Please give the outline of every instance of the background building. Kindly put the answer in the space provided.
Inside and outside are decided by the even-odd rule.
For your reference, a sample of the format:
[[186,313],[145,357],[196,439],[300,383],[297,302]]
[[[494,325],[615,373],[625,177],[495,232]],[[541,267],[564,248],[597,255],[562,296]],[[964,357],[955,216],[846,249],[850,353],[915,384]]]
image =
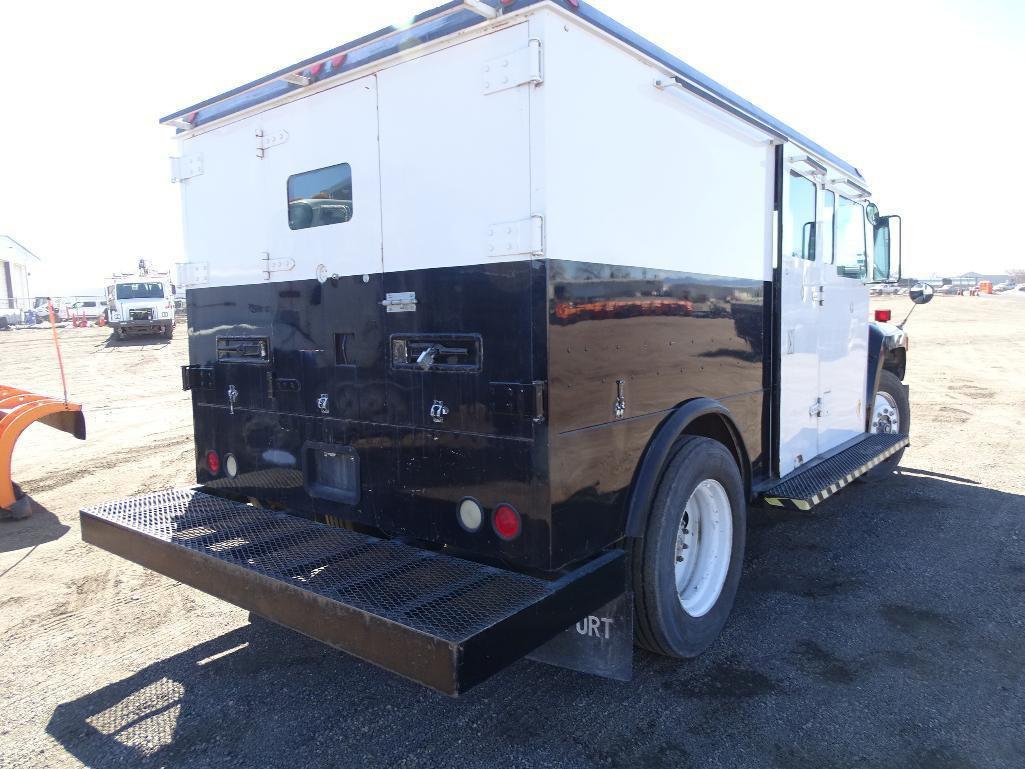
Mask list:
[[9,311],[30,309],[33,303],[29,281],[32,267],[41,260],[27,248],[11,237],[0,234],[0,315],[8,316],[17,314]]

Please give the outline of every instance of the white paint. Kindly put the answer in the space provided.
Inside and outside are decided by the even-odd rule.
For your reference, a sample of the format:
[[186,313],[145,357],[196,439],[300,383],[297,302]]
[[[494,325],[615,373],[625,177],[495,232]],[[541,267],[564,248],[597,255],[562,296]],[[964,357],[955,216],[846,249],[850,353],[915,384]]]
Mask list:
[[[833,224],[823,195],[827,189],[834,189],[819,175],[805,177],[816,185],[816,251],[814,260],[799,258],[801,246],[792,242],[791,205],[787,175],[791,169],[804,173],[807,169],[800,163],[788,163],[784,170],[782,281],[781,290],[781,378],[779,451],[781,475],[785,475],[804,463],[865,432],[865,400],[868,342],[868,292],[860,280],[839,276],[833,261],[827,229]],[[796,155],[784,147],[784,157]],[[871,251],[866,258],[871,263]]]
[[381,186],[384,233],[384,267],[389,271],[476,264],[530,258],[530,252],[514,245],[489,251],[491,225],[530,220],[530,146],[529,117],[531,84],[485,94],[481,79],[483,64],[528,48],[528,26],[524,23],[395,66],[380,73]]
[[[178,268],[194,280],[207,279],[202,285],[217,286],[316,278],[319,267],[330,276],[381,272],[381,227],[376,76],[370,76],[296,102],[292,102],[184,141],[183,156],[203,155],[203,173],[181,182],[188,264],[206,264],[206,269]],[[293,231],[289,228],[286,183],[290,175],[347,162],[352,168],[354,204],[350,222]]]
[[590,26],[549,12],[533,28],[532,35],[543,39],[545,84],[533,93],[532,109],[539,104],[545,118],[537,141],[542,143],[543,196],[533,204],[536,211],[544,207],[546,218],[546,257],[766,280],[771,274],[772,152],[769,135],[679,89],[658,89],[654,82],[667,74],[598,35]]

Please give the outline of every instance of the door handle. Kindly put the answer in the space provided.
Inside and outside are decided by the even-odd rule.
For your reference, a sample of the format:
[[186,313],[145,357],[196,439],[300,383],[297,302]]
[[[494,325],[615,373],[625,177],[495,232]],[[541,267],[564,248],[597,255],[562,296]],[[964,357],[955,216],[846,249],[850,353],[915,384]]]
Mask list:
[[818,306],[822,306],[824,303],[824,286],[819,286],[812,289],[812,303]]

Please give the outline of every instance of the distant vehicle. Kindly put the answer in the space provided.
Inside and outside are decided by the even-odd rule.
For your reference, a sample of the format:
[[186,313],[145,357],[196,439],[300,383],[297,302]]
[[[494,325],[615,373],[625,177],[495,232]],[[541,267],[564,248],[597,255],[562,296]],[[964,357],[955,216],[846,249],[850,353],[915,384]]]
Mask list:
[[108,323],[119,339],[125,339],[131,334],[159,334],[169,339],[173,337],[175,322],[174,289],[166,274],[125,275],[115,276],[107,287]]
[[92,298],[81,298],[74,302],[64,307],[70,318],[84,318],[93,321],[99,318],[105,314],[107,309],[107,301],[99,297]]
[[1005,281],[1005,282],[994,285],[993,290],[995,292],[1001,292],[1014,289],[1016,285],[1010,281]]

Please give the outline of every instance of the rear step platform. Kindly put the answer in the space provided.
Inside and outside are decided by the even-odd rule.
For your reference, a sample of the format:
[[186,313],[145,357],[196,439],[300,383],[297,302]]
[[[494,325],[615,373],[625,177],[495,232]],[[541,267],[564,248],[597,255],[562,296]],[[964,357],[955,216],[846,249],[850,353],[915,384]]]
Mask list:
[[909,436],[892,433],[871,433],[852,445],[821,461],[798,470],[790,474],[775,485],[761,492],[762,501],[771,506],[807,511],[909,444]]
[[175,489],[103,504],[80,512],[83,540],[448,695],[458,695],[530,652],[625,591],[625,560],[623,550],[608,551],[552,581],[509,571],[221,498],[193,489]]

